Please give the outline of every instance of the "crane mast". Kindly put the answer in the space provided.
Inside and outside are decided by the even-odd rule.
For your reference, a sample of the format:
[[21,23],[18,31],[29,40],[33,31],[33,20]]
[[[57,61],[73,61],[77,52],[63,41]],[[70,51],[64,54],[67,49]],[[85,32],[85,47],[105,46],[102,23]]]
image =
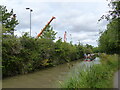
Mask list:
[[50,20],[41,31],[37,36],[36,38],[39,38],[43,32],[52,21],[52,20],[56,18],[54,17],[53,16]]

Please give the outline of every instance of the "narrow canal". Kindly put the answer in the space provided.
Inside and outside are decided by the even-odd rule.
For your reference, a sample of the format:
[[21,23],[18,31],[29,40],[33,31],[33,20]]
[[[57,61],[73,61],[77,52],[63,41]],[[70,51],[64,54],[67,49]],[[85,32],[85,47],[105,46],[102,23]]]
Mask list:
[[88,66],[93,64],[93,61],[95,65],[96,64],[99,64],[99,59],[94,59],[96,60],[89,62],[83,62],[85,61],[81,62],[80,60],[70,62],[68,65],[68,63],[56,66],[57,67],[53,67],[38,71],[39,72],[36,72],[24,75],[20,75],[3,79],[2,84],[3,88],[57,88],[59,84],[59,81],[63,81],[69,74],[69,71],[70,73],[71,69],[74,69],[74,67],[80,64],[80,65],[84,65],[84,64]]

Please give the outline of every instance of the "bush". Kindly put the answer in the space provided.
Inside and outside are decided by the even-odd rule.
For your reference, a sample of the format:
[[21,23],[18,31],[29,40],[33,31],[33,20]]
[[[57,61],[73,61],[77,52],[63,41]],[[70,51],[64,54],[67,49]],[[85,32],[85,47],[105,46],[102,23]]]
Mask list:
[[61,82],[61,87],[64,88],[114,88],[112,87],[113,83],[112,80],[114,72],[118,69],[118,55],[102,55],[101,58],[102,64],[97,65],[93,65],[93,66],[86,70],[87,69],[83,70],[82,68],[84,67],[78,66],[71,72],[75,74],[71,74],[69,78],[62,83]]
[[11,36],[3,39],[2,48],[3,49],[2,53],[3,73],[3,77],[16,75],[19,74],[23,74],[31,72],[48,67],[53,66],[58,64],[62,64],[66,62],[68,62],[79,59],[83,57],[83,51],[82,46],[78,45],[73,45],[69,43],[63,42],[62,43],[61,39],[55,42],[52,42],[54,41],[50,39],[40,38],[36,40],[35,38],[29,37],[27,33],[25,33],[22,37],[18,38],[18,37]]

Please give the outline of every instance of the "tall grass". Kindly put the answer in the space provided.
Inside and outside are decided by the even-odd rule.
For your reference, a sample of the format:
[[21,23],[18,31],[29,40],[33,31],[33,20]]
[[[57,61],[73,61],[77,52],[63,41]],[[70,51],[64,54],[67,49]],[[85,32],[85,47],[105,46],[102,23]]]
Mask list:
[[106,54],[100,56],[101,60],[101,64],[94,64],[94,65],[89,67],[89,69],[83,69],[83,67],[79,66],[76,67],[71,73],[71,74],[68,79],[67,79],[63,82],[61,82],[61,88],[113,88],[113,76],[114,72],[118,69],[118,55],[104,55]]

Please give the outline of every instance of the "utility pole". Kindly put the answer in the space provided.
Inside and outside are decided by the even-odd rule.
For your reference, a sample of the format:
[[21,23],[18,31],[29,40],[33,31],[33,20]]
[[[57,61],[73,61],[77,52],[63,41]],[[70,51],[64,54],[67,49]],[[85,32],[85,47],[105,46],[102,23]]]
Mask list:
[[26,8],[26,10],[30,10],[30,37],[31,35],[31,12],[34,11],[30,8]]

